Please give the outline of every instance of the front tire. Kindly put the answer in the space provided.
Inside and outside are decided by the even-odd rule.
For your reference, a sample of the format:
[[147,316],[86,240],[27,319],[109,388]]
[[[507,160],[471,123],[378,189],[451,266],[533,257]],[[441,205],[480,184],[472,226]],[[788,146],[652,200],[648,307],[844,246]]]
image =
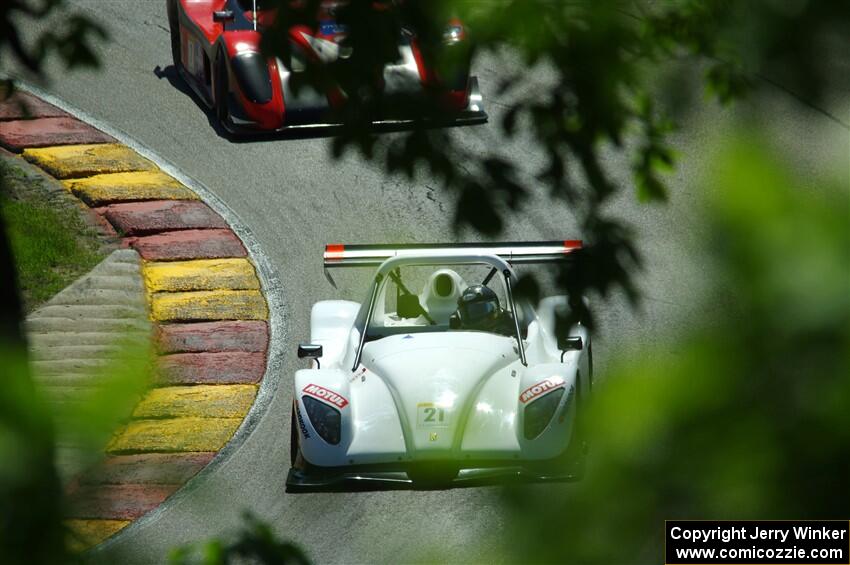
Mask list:
[[222,125],[226,124],[229,118],[228,98],[229,90],[229,80],[225,55],[223,51],[219,51],[217,59],[214,81],[214,99],[216,117]]
[[291,467],[295,467],[300,450],[300,441],[299,434],[296,427],[297,425],[295,411],[294,405],[291,414],[290,459]]
[[292,468],[302,471],[307,471],[312,468],[311,464],[307,462],[302,453],[300,447],[300,439],[299,426],[296,413],[297,407],[293,404],[291,419],[290,452],[290,460]]

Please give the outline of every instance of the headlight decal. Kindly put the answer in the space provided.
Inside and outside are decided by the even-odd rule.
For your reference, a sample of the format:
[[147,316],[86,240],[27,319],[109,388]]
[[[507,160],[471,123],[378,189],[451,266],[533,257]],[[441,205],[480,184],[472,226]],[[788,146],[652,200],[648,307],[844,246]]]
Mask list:
[[534,439],[540,435],[550,423],[557,409],[564,394],[565,390],[562,386],[544,394],[526,406],[524,413],[524,437],[529,440]]
[[263,104],[269,102],[272,97],[272,86],[266,58],[258,52],[241,52],[231,59],[231,65],[237,82],[245,96],[254,103]]
[[341,429],[341,415],[340,411],[324,403],[309,396],[303,395],[301,399],[307,412],[307,416],[311,424],[321,438],[329,444],[336,445],[340,443]]

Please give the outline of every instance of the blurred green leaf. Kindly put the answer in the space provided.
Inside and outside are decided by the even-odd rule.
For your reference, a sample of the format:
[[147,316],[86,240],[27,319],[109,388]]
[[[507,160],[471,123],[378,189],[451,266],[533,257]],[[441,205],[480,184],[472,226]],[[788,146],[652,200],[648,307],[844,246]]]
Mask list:
[[214,539],[204,543],[186,546],[171,551],[170,558],[171,565],[223,565],[254,562],[272,565],[308,565],[309,561],[303,551],[294,544],[278,541],[267,524],[257,519],[249,511],[243,515],[242,527],[237,533],[226,540]]
[[[850,380],[850,226],[847,188],[824,178],[820,192],[800,191],[801,181],[779,161],[765,152],[762,139],[743,137],[733,141],[708,170],[721,172],[701,181],[712,186],[709,227],[719,238],[706,260],[716,268],[718,285],[705,300],[703,323],[680,334],[672,344],[643,343],[640,355],[616,361],[596,395],[590,416],[591,456],[585,481],[555,497],[550,491],[506,497],[518,512],[513,527],[519,531],[516,561],[603,563],[660,562],[664,519],[758,519],[783,517],[844,519],[849,491],[843,478],[850,463]],[[561,541],[544,545],[536,542],[541,538]]]

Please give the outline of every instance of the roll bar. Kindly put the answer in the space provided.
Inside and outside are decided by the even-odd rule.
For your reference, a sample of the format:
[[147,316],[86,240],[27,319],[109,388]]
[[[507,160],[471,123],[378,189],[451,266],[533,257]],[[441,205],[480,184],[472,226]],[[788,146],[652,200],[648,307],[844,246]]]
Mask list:
[[480,262],[490,263],[493,268],[487,280],[500,270],[504,277],[509,305],[514,317],[514,327],[520,361],[523,365],[527,364],[513,291],[511,263],[529,264],[562,261],[568,258],[569,254],[582,247],[581,240],[565,240],[560,241],[516,243],[442,244],[418,244],[398,246],[376,245],[327,245],[324,255],[324,267],[381,267],[373,280],[369,299],[366,305],[366,318],[355,353],[352,372],[358,369],[379,286],[384,278],[384,272],[396,268],[396,264],[413,263],[419,260],[444,260],[449,263]]

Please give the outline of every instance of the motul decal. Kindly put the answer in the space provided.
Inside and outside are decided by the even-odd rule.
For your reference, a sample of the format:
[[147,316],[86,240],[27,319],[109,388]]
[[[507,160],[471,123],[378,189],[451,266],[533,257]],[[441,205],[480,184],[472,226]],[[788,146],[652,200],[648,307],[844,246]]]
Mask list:
[[520,400],[523,403],[527,403],[535,398],[565,385],[564,379],[560,377],[551,377],[530,387],[521,393]]
[[307,394],[342,409],[348,404],[348,400],[334,392],[314,384],[309,384],[303,389],[303,393]]

